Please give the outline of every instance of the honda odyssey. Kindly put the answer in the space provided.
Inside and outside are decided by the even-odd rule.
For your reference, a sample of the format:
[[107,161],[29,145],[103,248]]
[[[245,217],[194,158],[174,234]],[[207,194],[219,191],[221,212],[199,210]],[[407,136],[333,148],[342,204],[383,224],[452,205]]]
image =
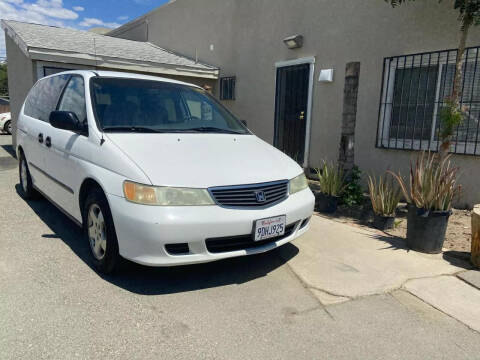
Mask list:
[[28,95],[18,117],[17,130],[17,149],[21,194],[28,199],[39,193],[49,200],[84,230],[96,269],[106,273],[112,272],[122,257],[148,266],[165,266],[191,264],[265,252],[291,241],[307,231],[314,206],[314,198],[302,169],[296,162],[254,135],[224,107],[200,87],[169,79],[133,74],[99,71],[70,71],[43,78],[36,83]]

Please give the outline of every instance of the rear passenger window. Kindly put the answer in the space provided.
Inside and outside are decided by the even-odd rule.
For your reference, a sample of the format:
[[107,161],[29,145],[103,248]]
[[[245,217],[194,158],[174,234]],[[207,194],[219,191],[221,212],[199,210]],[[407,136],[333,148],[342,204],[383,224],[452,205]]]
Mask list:
[[79,76],[72,76],[64,92],[58,108],[58,110],[63,111],[67,111],[74,112],[79,120],[85,124],[87,123],[86,108],[84,86],[84,82],[83,77]]
[[48,122],[49,120],[50,113],[55,110],[61,93],[70,75],[61,75],[39,80],[30,93],[26,101],[24,111],[25,115],[44,121]]

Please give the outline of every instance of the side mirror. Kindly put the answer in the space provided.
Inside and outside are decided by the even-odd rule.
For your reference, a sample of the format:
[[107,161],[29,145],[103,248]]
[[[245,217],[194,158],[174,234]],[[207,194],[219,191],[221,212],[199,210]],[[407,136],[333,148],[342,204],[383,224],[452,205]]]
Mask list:
[[50,124],[54,127],[59,129],[68,130],[77,133],[81,134],[85,133],[84,125],[80,122],[78,118],[74,112],[64,111],[54,111],[50,113],[49,120]]
[[247,122],[246,120],[240,120],[242,124],[246,127],[248,127]]

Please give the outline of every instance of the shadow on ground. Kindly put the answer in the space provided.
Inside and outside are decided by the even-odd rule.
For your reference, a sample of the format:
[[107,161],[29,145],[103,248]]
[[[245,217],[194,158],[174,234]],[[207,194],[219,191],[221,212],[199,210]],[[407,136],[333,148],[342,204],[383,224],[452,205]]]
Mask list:
[[447,261],[453,265],[459,267],[469,270],[469,269],[473,269],[473,265],[470,262],[470,255],[472,255],[468,252],[463,252],[451,250],[448,250],[443,252],[443,259]]
[[378,250],[382,250],[390,249],[399,250],[405,250],[409,251],[409,250],[404,239],[400,237],[390,235],[386,233],[384,234],[377,233],[373,234],[372,232],[372,234],[368,236],[371,238],[385,243],[385,246]]
[[1,147],[14,158],[16,158],[15,150],[11,144],[3,144],[5,145],[0,145],[0,147]]
[[[473,267],[470,263],[470,253],[448,250],[443,252],[442,256],[444,260],[455,266],[466,269],[470,269]],[[379,234],[373,234],[369,236],[372,238],[383,242],[387,245],[379,250],[389,249],[400,250],[414,251],[409,249],[404,238],[388,235],[390,234],[385,233],[385,235]]]
[[[152,295],[178,293],[234,284],[241,284],[264,276],[279,267],[298,254],[298,248],[291,244],[287,244],[279,249],[263,254],[230,259],[204,264],[166,268],[153,268],[139,265],[125,260],[116,276],[101,276],[104,280],[131,292],[144,295]],[[42,237],[49,238],[57,238],[64,242],[84,262],[93,269],[89,246],[82,234],[82,230],[44,198],[26,202],[38,216],[51,230],[53,234],[43,234]],[[16,188],[18,193],[21,189],[17,183]]]

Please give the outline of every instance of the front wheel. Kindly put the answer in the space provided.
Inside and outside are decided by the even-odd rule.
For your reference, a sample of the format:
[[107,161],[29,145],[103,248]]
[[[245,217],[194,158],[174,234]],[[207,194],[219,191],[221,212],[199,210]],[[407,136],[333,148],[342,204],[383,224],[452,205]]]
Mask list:
[[98,189],[94,189],[87,197],[84,204],[83,214],[85,233],[90,246],[92,256],[95,267],[101,272],[107,274],[113,273],[116,269],[120,261],[117,237],[109,205],[103,192]]

